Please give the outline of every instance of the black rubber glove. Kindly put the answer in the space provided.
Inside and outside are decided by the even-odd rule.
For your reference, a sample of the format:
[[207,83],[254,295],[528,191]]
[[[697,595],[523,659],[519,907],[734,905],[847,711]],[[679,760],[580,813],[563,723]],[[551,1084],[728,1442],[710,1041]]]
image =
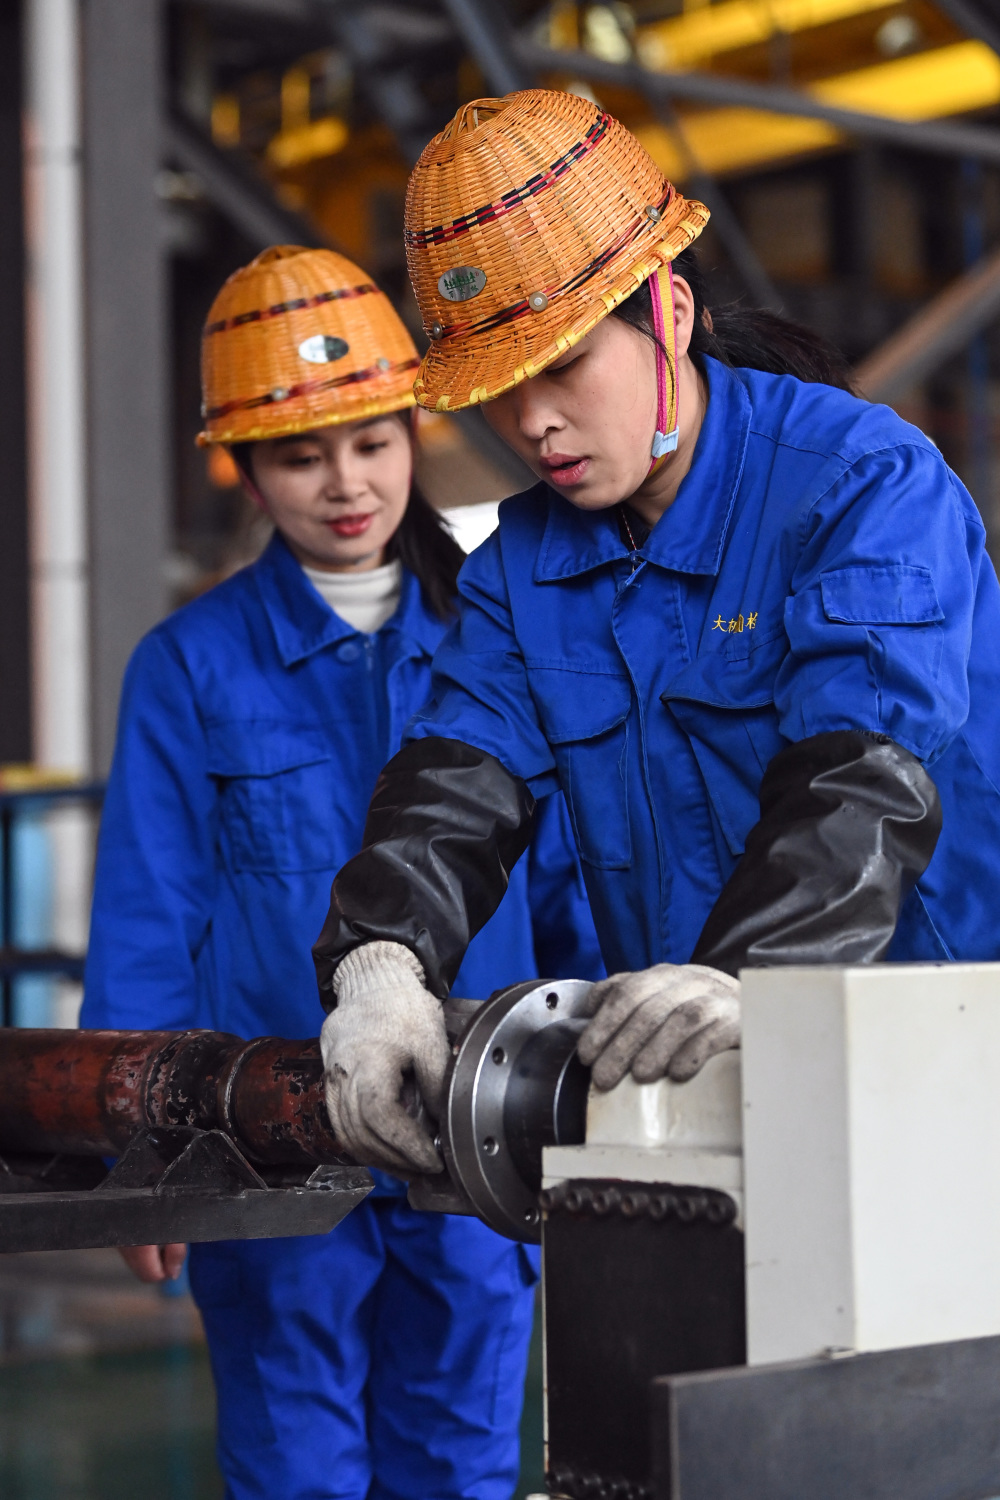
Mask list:
[[508,773],[496,758],[461,741],[437,737],[416,741],[399,752],[382,770],[370,805],[361,852],[341,869],[333,884],[330,911],[313,952],[323,1002],[329,1010],[335,1003],[333,978],[338,964],[352,950],[375,939],[401,943],[419,958],[429,990],[445,999],[470,941],[492,916],[506,891],[510,872],[530,841],[535,801],[524,782]]
[[690,961],[736,975],[741,968],[799,964],[855,964],[881,961],[889,947],[905,899],[929,863],[941,830],[942,814],[935,784],[918,759],[887,737],[853,730],[816,735],[782,750],[768,765],[760,789],[761,818],[748,835],[744,854],[707,920]]

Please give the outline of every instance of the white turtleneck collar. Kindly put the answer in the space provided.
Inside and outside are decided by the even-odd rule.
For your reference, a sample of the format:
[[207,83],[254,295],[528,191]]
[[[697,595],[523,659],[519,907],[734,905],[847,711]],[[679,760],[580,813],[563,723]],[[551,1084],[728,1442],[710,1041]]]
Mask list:
[[375,633],[394,613],[399,603],[402,586],[402,566],[398,559],[377,568],[355,573],[331,572],[304,567],[305,575],[330,608],[355,630],[368,634]]

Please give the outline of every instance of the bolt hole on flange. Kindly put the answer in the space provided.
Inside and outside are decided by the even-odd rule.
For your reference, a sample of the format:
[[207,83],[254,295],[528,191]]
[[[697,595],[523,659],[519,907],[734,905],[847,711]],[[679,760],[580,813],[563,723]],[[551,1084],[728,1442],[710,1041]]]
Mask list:
[[577,1060],[576,1043],[587,1022],[579,1014],[591,987],[585,980],[529,982],[502,990],[480,1006],[472,1007],[459,1037],[442,1127],[442,1152],[451,1175],[485,1222],[509,1238],[538,1242],[541,1218],[536,1197],[542,1186],[541,1157],[545,1145],[576,1145],[584,1142],[588,1073]]

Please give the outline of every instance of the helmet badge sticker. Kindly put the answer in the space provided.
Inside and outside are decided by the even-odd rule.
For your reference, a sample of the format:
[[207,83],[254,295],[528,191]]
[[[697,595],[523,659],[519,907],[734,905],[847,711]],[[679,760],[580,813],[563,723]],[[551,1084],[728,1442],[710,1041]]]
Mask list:
[[320,334],[316,334],[304,340],[298,347],[298,353],[301,358],[311,363],[318,364],[331,363],[344,357],[349,351],[349,344],[341,338]]
[[445,271],[438,280],[437,285],[440,295],[450,302],[462,302],[470,300],[480,294],[486,286],[487,278],[484,270],[474,266],[456,266]]

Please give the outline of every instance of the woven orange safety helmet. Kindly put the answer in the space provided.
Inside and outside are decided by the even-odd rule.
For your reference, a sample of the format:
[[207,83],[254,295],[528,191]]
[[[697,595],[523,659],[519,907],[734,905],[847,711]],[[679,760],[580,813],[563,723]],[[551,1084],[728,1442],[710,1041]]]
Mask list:
[[450,411],[490,400],[558,358],[659,268],[666,265],[701,233],[709,217],[707,208],[678,194],[632,134],[599,107],[577,95],[530,89],[465,105],[424,151],[411,175],[406,202],[406,245],[409,271],[431,346],[413,388],[420,405]]
[[202,336],[203,429],[199,444],[256,441],[397,411],[414,405],[412,383],[419,361],[413,341],[387,298],[358,266],[331,250],[276,245],[230,276],[214,301]]

